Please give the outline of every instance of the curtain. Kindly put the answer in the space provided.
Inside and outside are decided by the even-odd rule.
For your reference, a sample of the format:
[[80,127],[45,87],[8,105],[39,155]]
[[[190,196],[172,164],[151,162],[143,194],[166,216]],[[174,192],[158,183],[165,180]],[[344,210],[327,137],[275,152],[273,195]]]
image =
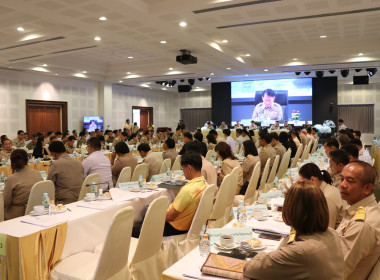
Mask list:
[[207,121],[211,121],[211,116],[212,112],[211,108],[191,108],[189,109],[181,109],[181,118],[184,122],[186,126],[186,130],[189,131],[194,131],[198,128],[203,126]]
[[346,126],[351,129],[358,130],[362,133],[374,133],[374,104],[366,104],[364,105],[338,105],[338,113],[339,119],[343,119]]

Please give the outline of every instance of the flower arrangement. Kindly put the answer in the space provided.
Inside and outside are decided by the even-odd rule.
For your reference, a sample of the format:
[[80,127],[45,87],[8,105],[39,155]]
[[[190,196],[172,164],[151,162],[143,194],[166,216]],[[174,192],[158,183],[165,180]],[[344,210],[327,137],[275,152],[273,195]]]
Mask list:
[[296,120],[300,120],[300,114],[299,110],[293,110],[292,112],[291,119],[295,121]]
[[335,128],[336,127],[335,123],[331,120],[326,120],[323,122],[323,126],[327,126],[331,128]]

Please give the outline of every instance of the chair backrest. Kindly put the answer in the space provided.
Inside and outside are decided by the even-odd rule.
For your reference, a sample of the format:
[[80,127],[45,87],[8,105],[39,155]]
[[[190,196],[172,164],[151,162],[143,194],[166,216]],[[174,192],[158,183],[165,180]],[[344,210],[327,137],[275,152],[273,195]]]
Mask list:
[[310,155],[313,143],[313,141],[309,141],[308,145],[307,146],[307,151],[305,159],[308,159],[309,155]]
[[[81,190],[78,199],[78,201],[82,200],[86,195],[88,193],[91,191],[91,186],[92,182],[95,182],[96,184],[100,184],[101,180],[100,174],[96,173],[92,173],[94,174],[89,174],[85,179],[82,184]],[[98,187],[99,190],[99,185],[97,185]]]
[[227,197],[227,207],[226,209],[233,206],[233,204],[237,187],[239,177],[241,168],[240,166],[234,168],[231,173],[232,177],[232,178],[229,189],[229,193]]
[[0,222],[4,221],[4,202],[3,193],[0,193]]
[[320,139],[316,138],[313,143],[313,147],[311,151],[311,154],[313,154],[316,150],[318,146],[318,142],[319,140]]
[[29,214],[33,209],[34,206],[41,205],[43,196],[44,193],[48,193],[50,200],[55,200],[55,188],[54,183],[50,180],[46,180],[35,183],[31,189],[29,196],[28,201],[25,212],[25,215]]
[[231,173],[234,177],[234,179],[236,182],[237,185],[239,177],[240,169],[242,167],[238,166],[240,167],[235,167],[232,171]]
[[258,181],[260,176],[260,170],[261,164],[259,161],[255,166],[248,186],[245,194],[244,199],[245,205],[249,205],[253,204]]
[[268,176],[269,172],[270,160],[272,159],[268,158],[261,176],[259,189],[258,189],[259,191],[263,190],[264,187],[267,181]]
[[137,165],[133,173],[131,180],[132,182],[137,181],[138,181],[140,175],[142,175],[143,179],[146,179],[147,177],[148,169],[148,165],[146,163],[142,163]]
[[118,211],[113,218],[106,237],[103,248],[101,252],[93,279],[98,280],[108,279],[123,269],[128,263],[128,258],[131,236],[134,218],[134,212],[133,207],[129,206]]
[[131,176],[132,170],[131,172],[131,167],[127,166],[128,167],[124,167],[120,173],[115,187],[117,187],[119,183],[130,182]]
[[162,162],[159,174],[161,174],[166,173],[168,168],[171,168],[171,160],[172,159],[168,158],[166,159]]
[[178,155],[175,160],[174,162],[171,170],[174,171],[180,170],[181,168],[180,162],[181,160],[181,155]]
[[300,160],[300,162],[302,162],[307,158],[308,154],[308,149],[309,145],[305,146],[301,157]]
[[280,179],[284,177],[286,173],[287,167],[288,169],[291,153],[291,151],[289,150],[284,154],[278,169],[277,174],[276,176]]
[[206,224],[207,219],[211,218],[210,217],[213,205],[213,201],[217,188],[216,186],[212,184],[207,187],[204,191],[201,198],[196,211],[193,218],[190,228],[187,235],[187,239],[199,239],[199,234],[202,229],[202,226]]
[[231,188],[231,184],[233,180],[232,175],[233,174],[229,174],[224,177],[218,192],[214,206],[210,218],[213,219],[218,219],[224,216],[225,212],[228,202],[228,196],[230,192],[229,188]]
[[156,254],[159,250],[161,246],[163,234],[166,215],[166,210],[168,206],[168,199],[164,196],[162,196],[157,198],[152,202],[150,204],[146,214],[144,220],[141,230],[138,243],[131,263],[137,263],[145,260]]
[[206,155],[205,159],[211,162],[211,158],[214,157],[215,159],[216,154],[214,150],[208,150],[207,154]]
[[275,176],[277,172],[277,170],[279,163],[280,156],[278,154],[275,158],[274,162],[271,169],[270,173],[268,177],[267,182],[269,184],[273,183],[273,182],[275,178]]
[[299,159],[303,150],[303,144],[301,144],[298,148],[296,153],[293,159],[292,163],[291,168],[295,168],[297,165]]
[[374,166],[375,162],[375,158],[373,158],[372,161],[371,165]]

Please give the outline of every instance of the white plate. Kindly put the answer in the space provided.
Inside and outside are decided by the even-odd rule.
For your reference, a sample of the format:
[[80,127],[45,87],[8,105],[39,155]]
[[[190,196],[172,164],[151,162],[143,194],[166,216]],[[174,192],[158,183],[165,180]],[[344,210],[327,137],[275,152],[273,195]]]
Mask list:
[[88,197],[84,197],[83,200],[87,202],[89,202],[97,200],[97,198],[91,199],[86,198]]
[[33,211],[32,211],[28,214],[31,216],[38,216],[47,215],[48,213],[49,212],[45,211],[42,213],[37,213]]
[[62,213],[67,211],[67,207],[63,206],[65,207],[60,208],[62,209],[52,211],[53,214],[57,214]]
[[110,196],[108,197],[104,198],[106,197],[100,198],[98,196],[98,200],[110,200],[113,198]]
[[273,220],[279,222],[283,222],[283,220],[282,215],[275,215],[273,218]]
[[257,251],[265,249],[267,246],[264,244],[263,243],[259,246],[257,246],[253,248],[250,246],[249,245],[247,246],[242,245],[241,243],[244,243],[244,241],[240,243],[240,246],[243,250],[248,251]]
[[230,247],[226,247],[220,244],[215,242],[214,244],[216,249],[220,251],[230,251],[234,249],[239,247],[240,245],[240,244],[235,242],[234,245],[235,246]]

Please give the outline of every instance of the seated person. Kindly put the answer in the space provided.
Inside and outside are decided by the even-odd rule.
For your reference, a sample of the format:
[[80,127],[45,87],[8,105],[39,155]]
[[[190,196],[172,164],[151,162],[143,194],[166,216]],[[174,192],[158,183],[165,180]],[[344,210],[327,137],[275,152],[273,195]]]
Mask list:
[[245,264],[243,272],[245,279],[300,279],[319,280],[326,279],[333,280],[343,279],[344,269],[343,254],[338,235],[336,231],[328,227],[329,220],[327,203],[322,191],[309,182],[296,182],[289,190],[285,198],[282,214],[283,219],[286,224],[292,227],[289,237],[281,242],[280,248],[269,253],[261,252]]
[[253,112],[252,117],[253,120],[282,120],[283,118],[283,113],[282,108],[279,104],[274,102],[276,97],[275,92],[271,89],[267,89],[262,92],[262,102],[256,105]]
[[[26,146],[27,149],[30,150],[34,150],[35,147],[37,142],[38,137],[37,134],[32,134],[32,137],[31,142],[29,142]],[[45,140],[46,142],[46,139]]]
[[175,141],[171,138],[169,138],[164,142],[163,147],[164,151],[162,154],[162,156],[164,160],[168,158],[171,159],[171,167],[172,167],[178,155],[178,153],[175,148]]
[[177,128],[175,133],[174,133],[172,137],[176,144],[177,143],[178,143],[182,141],[183,139],[182,133],[180,128]]
[[133,133],[130,137],[128,143],[130,145],[136,145],[138,142],[138,135],[137,133]]
[[111,164],[109,158],[102,154],[101,149],[101,140],[97,137],[93,137],[88,140],[88,153],[89,155],[82,163],[84,171],[84,179],[90,174],[96,173],[100,174],[101,182],[100,186],[102,189],[113,188],[113,185],[111,169]]
[[359,159],[359,151],[357,147],[353,144],[342,145],[341,150],[342,150],[346,151],[349,157],[350,162],[358,161]]
[[256,147],[252,140],[248,140],[243,142],[243,152],[245,157],[242,163],[243,179],[243,185],[240,194],[245,194],[246,190],[248,186],[254,169],[257,163],[261,162],[260,161]]
[[234,127],[234,129],[243,129],[243,126],[241,126],[240,121],[237,121]]
[[55,186],[55,199],[56,203],[66,204],[78,201],[79,194],[82,186],[83,180],[83,168],[81,162],[68,156],[67,152],[63,143],[59,141],[55,141],[49,145],[49,149],[52,155],[55,160],[51,164],[48,172],[47,180],[51,180]]
[[372,159],[367,150],[364,149],[362,143],[360,139],[355,138],[351,140],[351,144],[352,144],[356,145],[359,151],[359,160],[363,161],[371,165],[372,165]]
[[211,134],[209,134],[206,136],[207,140],[207,150],[214,150],[215,147],[217,143],[215,137]]
[[40,174],[40,172],[35,170],[28,167],[28,156],[25,150],[21,149],[15,149],[11,154],[10,158],[11,162],[12,174],[8,177],[4,187],[3,198],[4,196],[4,210],[5,220],[16,218],[25,215],[26,206],[29,198],[30,191],[34,184],[43,180]]
[[254,121],[255,120],[252,120],[250,125],[248,129],[251,130],[256,130],[258,127]]
[[2,146],[3,150],[0,153],[0,157],[2,160],[2,161],[6,162],[10,159],[11,153],[15,150],[12,146],[12,141],[9,139],[4,139],[2,142]]
[[360,141],[361,133],[359,130],[355,130],[357,131],[353,131],[353,135],[355,139],[359,139]]
[[230,147],[227,143],[223,142],[221,142],[216,145],[215,150],[218,156],[223,162],[221,166],[221,171],[218,175],[218,177],[222,181],[225,176],[232,173],[232,170],[236,167],[240,168],[239,169],[238,185],[237,183],[235,194],[239,194],[241,190],[243,183],[243,172],[239,162],[231,151]]
[[202,156],[205,157],[207,153],[208,150],[207,147],[206,143],[203,142],[203,134],[200,132],[196,132],[194,135],[194,139],[200,142],[202,147]]
[[242,134],[242,129],[236,129],[236,133],[235,148],[236,146],[240,147],[238,149],[239,152],[241,149],[241,147],[243,143],[245,140]]
[[147,180],[145,181],[150,181],[152,176],[158,174],[159,174],[162,162],[163,162],[163,158],[160,152],[155,152],[151,151],[150,147],[147,143],[143,143],[139,145],[137,149],[143,159],[143,163],[144,163],[148,164],[148,169]]
[[48,153],[46,149],[44,148],[45,144],[45,138],[43,136],[39,136],[37,141],[35,149],[34,148],[32,156],[35,158],[44,158],[48,156]]
[[260,176],[261,176],[264,170],[267,160],[270,159],[270,166],[269,164],[270,169],[270,171],[272,167],[276,156],[277,156],[277,152],[276,151],[271,145],[272,140],[271,136],[268,133],[262,132],[259,135],[259,144],[262,148],[262,149],[259,154],[260,161],[261,163],[261,167]]
[[228,128],[228,127],[224,121],[223,121],[219,127],[219,129],[223,130]]
[[183,146],[179,153],[179,155],[183,155],[186,151],[186,147],[187,143],[193,140],[193,137],[191,133],[189,132],[185,132],[183,136],[184,145]]
[[279,140],[279,136],[276,132],[272,132],[271,134],[270,132],[271,139],[272,137],[271,145],[275,150],[278,156],[279,155],[280,157],[280,163],[283,157],[283,156],[287,150],[286,149]]
[[223,131],[223,135],[225,139],[225,143],[227,143],[230,147],[232,154],[236,153],[235,152],[235,149],[236,145],[235,141],[231,136],[230,137],[231,133],[230,129],[226,129],[224,130]]
[[75,150],[74,144],[75,140],[76,140],[74,136],[69,136],[67,141],[66,142],[64,146],[66,150],[67,153],[69,154],[73,154]]
[[17,137],[12,141],[14,146],[16,146],[18,148],[23,147],[25,145],[25,141],[24,132],[23,130],[19,130],[17,133]]
[[348,164],[350,160],[348,154],[343,150],[334,150],[329,153],[330,162],[330,166],[332,174],[332,181],[333,181],[332,185],[338,188],[340,183],[341,183],[341,173],[344,167],[344,166]]
[[[367,279],[372,269],[379,259],[380,251],[380,224],[379,219],[380,215],[380,211],[372,191],[376,176],[376,170],[370,165],[362,161],[356,161],[348,164],[344,167],[341,173],[342,180],[339,186],[340,192],[342,199],[347,201],[349,207],[345,209],[343,220],[337,229],[340,239],[343,251],[344,259],[344,269],[340,269],[344,272],[344,279],[351,280],[362,280]],[[338,271],[338,268],[334,268]]]
[[81,148],[82,145],[87,145],[87,141],[86,138],[84,130],[83,132],[82,130],[79,134],[79,139],[77,143],[77,147],[80,148]]
[[141,137],[140,142],[140,143],[144,143],[148,144],[151,143],[150,132],[148,129],[146,132],[145,130],[144,136]]
[[[128,146],[125,142],[121,141],[115,145],[115,152],[112,153],[111,158],[111,163],[112,167],[111,168],[113,184],[115,186],[121,172],[124,167],[131,167],[131,174],[133,174],[135,168],[138,164],[138,162],[137,158],[130,154],[130,151]],[[116,162],[115,160],[116,157]]]
[[275,124],[271,125],[270,130],[279,130],[280,128],[279,121],[275,121]]
[[288,125],[288,121],[284,121],[283,128],[284,129],[286,129],[290,131],[291,129],[292,131],[292,127],[289,123]]

